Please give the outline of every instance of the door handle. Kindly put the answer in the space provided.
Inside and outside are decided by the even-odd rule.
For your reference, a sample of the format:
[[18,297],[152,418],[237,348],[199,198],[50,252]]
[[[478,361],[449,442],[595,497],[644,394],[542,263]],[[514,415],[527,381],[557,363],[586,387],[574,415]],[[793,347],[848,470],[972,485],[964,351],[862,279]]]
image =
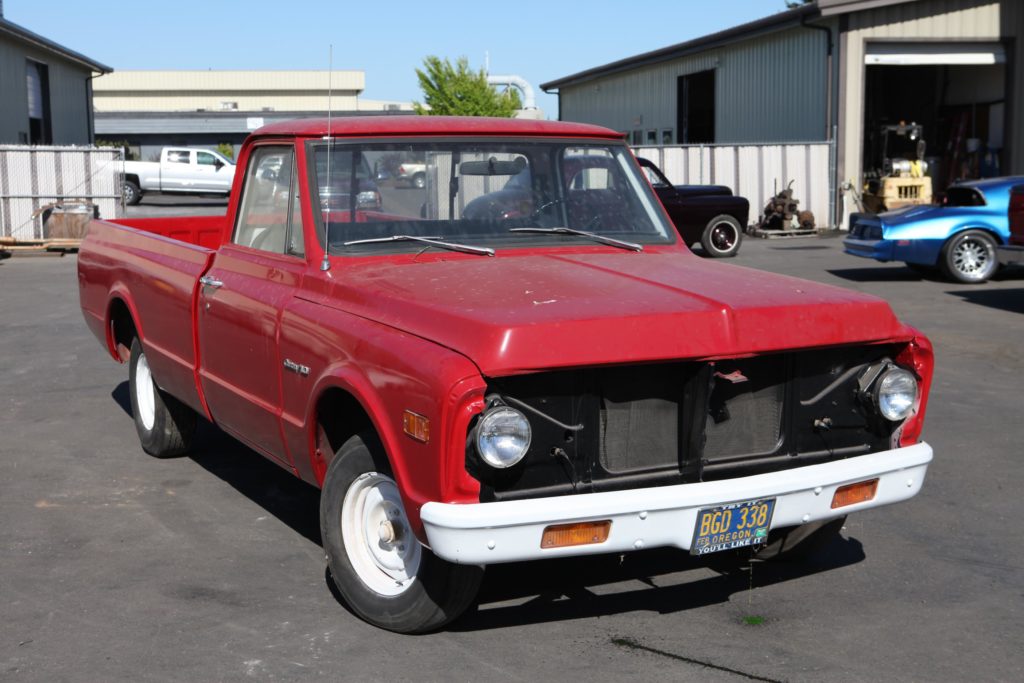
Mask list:
[[212,277],[207,275],[203,275],[199,280],[200,286],[206,287],[219,288],[223,286],[223,282]]

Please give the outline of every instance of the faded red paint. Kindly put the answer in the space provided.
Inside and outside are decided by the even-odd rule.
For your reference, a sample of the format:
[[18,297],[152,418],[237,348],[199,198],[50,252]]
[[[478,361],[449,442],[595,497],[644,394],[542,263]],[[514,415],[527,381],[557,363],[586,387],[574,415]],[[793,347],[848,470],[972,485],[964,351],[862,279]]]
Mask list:
[[[238,173],[226,216],[93,221],[79,256],[81,304],[90,328],[118,359],[109,331],[112,302],[120,299],[129,309],[159,384],[251,447],[312,483],[321,483],[328,458],[316,421],[316,401],[330,388],[344,389],[364,407],[385,446],[414,527],[420,535],[419,508],[428,501],[476,502],[480,486],[464,469],[464,450],[468,422],[483,408],[484,377],[576,366],[746,356],[788,349],[870,343],[907,343],[899,361],[922,377],[920,409],[902,429],[904,446],[919,439],[932,369],[931,344],[916,331],[898,322],[885,301],[852,291],[699,259],[679,242],[634,253],[597,246],[563,246],[500,251],[494,258],[446,252],[331,259],[331,270],[321,272],[322,247],[307,228],[304,260],[229,244],[245,173]],[[458,135],[543,136],[619,140],[619,133],[592,126],[549,122],[433,117],[372,117],[335,120],[331,132],[334,137]],[[253,146],[265,142],[294,144],[298,168],[306,168],[304,140],[327,134],[326,120],[279,123],[257,131],[244,145],[238,164],[244,169]],[[430,418],[432,439],[425,445],[402,434],[402,414],[406,409]],[[206,273],[227,283],[213,295],[201,293],[197,281]],[[310,367],[308,378],[283,370],[284,358]],[[303,201],[303,223],[313,226],[312,201]],[[298,174],[301,197],[310,197],[305,174]]]

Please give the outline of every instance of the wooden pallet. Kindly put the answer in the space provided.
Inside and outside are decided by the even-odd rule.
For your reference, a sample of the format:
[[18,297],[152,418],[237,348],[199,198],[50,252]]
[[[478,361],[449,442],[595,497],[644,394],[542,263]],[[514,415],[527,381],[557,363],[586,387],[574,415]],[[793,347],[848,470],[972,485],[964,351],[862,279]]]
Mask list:
[[796,229],[774,230],[763,230],[756,227],[747,228],[749,236],[765,239],[780,239],[815,236],[819,234],[819,229],[815,228],[806,229],[800,228]]
[[15,255],[63,255],[67,253],[77,253],[81,243],[80,239],[57,238],[34,240],[18,240],[8,237],[0,237],[0,250]]

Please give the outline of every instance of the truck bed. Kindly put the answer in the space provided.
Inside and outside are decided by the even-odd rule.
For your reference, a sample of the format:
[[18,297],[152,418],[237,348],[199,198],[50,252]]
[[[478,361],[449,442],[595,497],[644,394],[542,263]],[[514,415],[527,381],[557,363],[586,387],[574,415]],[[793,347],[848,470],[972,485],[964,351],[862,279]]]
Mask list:
[[142,218],[92,221],[79,254],[81,299],[85,319],[94,334],[119,361],[127,360],[127,349],[117,347],[113,330],[107,329],[105,321],[110,320],[108,307],[123,305],[132,313],[154,374],[160,377],[163,388],[203,414],[207,412],[197,389],[197,366],[198,354],[195,326],[199,279],[210,266],[227,221],[226,215],[181,218]]

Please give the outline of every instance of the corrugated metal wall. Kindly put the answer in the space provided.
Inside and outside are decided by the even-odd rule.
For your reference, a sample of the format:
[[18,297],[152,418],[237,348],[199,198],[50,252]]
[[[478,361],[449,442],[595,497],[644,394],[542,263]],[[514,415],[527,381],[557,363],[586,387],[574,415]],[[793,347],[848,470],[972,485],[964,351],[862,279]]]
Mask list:
[[674,184],[714,184],[727,186],[736,194],[747,198],[750,203],[750,222],[755,223],[768,200],[792,180],[794,195],[800,202],[799,209],[813,211],[819,227],[829,227],[829,182],[828,177],[829,143],[766,145],[703,145],[634,147],[635,155],[654,161]]
[[0,143],[14,144],[19,142],[19,133],[28,134],[28,121],[26,75],[26,59],[32,59],[48,66],[48,71],[53,144],[90,144],[89,119],[91,112],[91,103],[87,98],[87,80],[91,74],[88,69],[66,61],[54,55],[19,42],[0,37],[0,136]]
[[[1017,45],[1009,53],[1015,64],[1007,65],[1009,72],[1016,75],[1007,84],[1009,89],[1007,103],[1011,108],[1013,121],[1017,121],[1024,113],[1024,47],[1020,42],[1024,35],[1024,2],[1016,0],[920,0],[851,14],[842,41],[843,67],[845,79],[840,110],[840,129],[842,133],[840,178],[856,182],[861,176],[864,105],[865,41],[875,39],[919,40],[933,42],[978,41],[997,41],[1003,38],[1017,38]],[[1010,140],[1009,173],[1024,173],[1024,132],[1019,125],[1011,125],[1006,132]]]
[[677,129],[677,77],[715,68],[715,113],[716,143],[813,141],[826,139],[826,77],[825,36],[823,32],[804,28],[796,28],[705,52],[564,88],[560,92],[561,119],[592,123],[621,131]]

